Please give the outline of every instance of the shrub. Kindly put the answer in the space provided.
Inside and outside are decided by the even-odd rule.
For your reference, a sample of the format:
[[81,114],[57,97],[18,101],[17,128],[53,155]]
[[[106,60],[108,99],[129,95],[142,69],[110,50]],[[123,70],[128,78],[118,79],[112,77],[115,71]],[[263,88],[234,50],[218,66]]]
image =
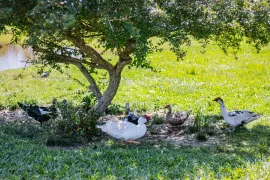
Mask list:
[[119,114],[123,114],[124,110],[124,107],[118,104],[112,104],[110,105],[109,105],[107,110],[106,113],[107,114],[115,115]]
[[95,96],[91,93],[85,93],[83,98],[82,99],[83,104],[84,103],[89,107],[93,107],[97,102],[97,100]]
[[216,132],[217,128],[215,124],[219,119],[220,118],[219,116],[203,115],[202,111],[201,110],[197,110],[196,115],[194,121],[191,125],[188,125],[186,131],[189,133],[196,133],[196,138],[199,140],[203,141],[207,140],[208,135],[209,136],[213,136]]
[[141,113],[146,112],[148,108],[146,107],[149,106],[145,103],[143,102],[141,103],[136,103],[136,108],[137,106],[136,110],[137,108],[137,112]]
[[86,111],[85,106],[76,107],[71,104],[58,103],[57,106],[59,108],[60,114],[56,119],[51,119],[45,123],[43,123],[42,129],[38,137],[39,141],[47,145],[68,145],[79,142],[87,141],[91,140],[99,134],[95,126],[97,120],[101,115],[91,110]]
[[194,123],[188,127],[188,131],[191,133],[201,132],[202,131],[208,128],[209,126],[209,122],[205,116],[204,117],[201,110],[198,110],[196,113],[195,120],[194,118]]
[[164,122],[164,117],[157,115],[159,114],[154,114],[152,118],[153,118],[152,123],[153,124],[157,124],[157,125],[165,123]]

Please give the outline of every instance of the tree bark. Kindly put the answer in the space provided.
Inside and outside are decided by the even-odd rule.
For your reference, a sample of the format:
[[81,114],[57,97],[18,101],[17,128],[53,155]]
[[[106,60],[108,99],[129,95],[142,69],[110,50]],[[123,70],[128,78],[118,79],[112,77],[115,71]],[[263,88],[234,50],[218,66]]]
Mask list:
[[109,78],[110,78],[108,87],[101,98],[99,99],[97,104],[94,106],[94,110],[98,112],[103,113],[111,103],[111,102],[116,94],[117,91],[120,84],[121,78],[121,71],[120,73],[116,73],[116,71],[109,73]]
[[116,65],[115,65],[113,70],[109,71],[109,78],[110,78],[108,87],[107,88],[102,97],[102,98],[99,99],[97,104],[94,106],[94,110],[103,113],[111,103],[111,102],[116,94],[121,80],[121,74],[123,70],[126,65],[132,62],[132,58],[128,56],[123,56],[119,58],[119,60]]
[[88,81],[90,83],[89,90],[93,92],[93,93],[99,101],[102,97],[102,95],[99,89],[98,88],[96,83],[94,79],[88,71],[82,64],[78,63],[76,64],[75,64],[79,69]]

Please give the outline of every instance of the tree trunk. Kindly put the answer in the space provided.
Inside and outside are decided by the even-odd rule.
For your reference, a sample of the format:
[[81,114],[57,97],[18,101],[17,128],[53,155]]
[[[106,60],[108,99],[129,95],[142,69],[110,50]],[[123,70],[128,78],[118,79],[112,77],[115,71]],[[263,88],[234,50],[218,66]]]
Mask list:
[[104,113],[107,108],[110,104],[116,94],[117,91],[120,84],[121,78],[121,72],[116,73],[116,71],[111,72],[113,73],[109,73],[110,79],[108,87],[101,98],[99,99],[97,104],[94,106],[94,110],[101,113]]

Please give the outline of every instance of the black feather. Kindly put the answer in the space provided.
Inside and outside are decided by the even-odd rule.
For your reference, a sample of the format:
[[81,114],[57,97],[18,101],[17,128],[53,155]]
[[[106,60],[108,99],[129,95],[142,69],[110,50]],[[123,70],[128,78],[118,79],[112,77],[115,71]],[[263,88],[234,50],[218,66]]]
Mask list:
[[42,123],[47,121],[51,118],[52,112],[48,109],[50,108],[44,107],[40,107],[36,105],[31,105],[18,102],[18,104],[28,115],[29,116],[33,118],[37,121],[39,121],[42,125]]

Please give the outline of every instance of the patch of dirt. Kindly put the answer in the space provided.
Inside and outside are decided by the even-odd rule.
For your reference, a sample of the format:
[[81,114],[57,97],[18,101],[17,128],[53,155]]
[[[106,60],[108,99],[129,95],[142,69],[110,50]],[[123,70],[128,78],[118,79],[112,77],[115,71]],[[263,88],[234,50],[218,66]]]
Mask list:
[[216,146],[222,144],[227,144],[227,140],[226,135],[228,131],[229,130],[221,130],[220,127],[223,127],[222,123],[218,124],[216,124],[213,128],[214,134],[209,135],[205,135],[207,140],[198,140],[197,136],[198,135],[193,133],[193,134],[188,132],[188,126],[189,126],[193,123],[193,119],[192,118],[187,121],[181,126],[175,127],[167,123],[162,124],[158,125],[152,125],[152,126],[148,128],[148,132],[146,136],[141,140],[143,140],[151,142],[158,142],[162,141],[171,144],[179,146],[190,146],[194,147],[205,146]]
[[[150,142],[156,144],[160,144],[160,142],[164,142],[178,146],[190,146],[194,147],[205,146],[216,146],[222,144],[227,144],[227,140],[226,135],[229,130],[222,130],[219,128],[223,125],[215,124],[215,133],[211,136],[207,134],[207,140],[203,141],[198,140],[195,134],[188,133],[187,128],[194,122],[192,117],[183,124],[183,125],[178,127],[174,127],[168,123],[164,123],[159,125],[152,125],[148,127],[147,132],[145,136],[138,141]],[[18,109],[14,111],[4,110],[0,111],[0,123],[19,122],[30,122],[36,124],[40,124],[32,118],[27,115],[24,111]]]
[[23,110],[18,109],[14,111],[6,110],[1,110],[0,113],[0,123],[4,123],[19,122],[29,122],[37,124],[38,124],[40,123],[36,121],[32,118],[27,115]]

